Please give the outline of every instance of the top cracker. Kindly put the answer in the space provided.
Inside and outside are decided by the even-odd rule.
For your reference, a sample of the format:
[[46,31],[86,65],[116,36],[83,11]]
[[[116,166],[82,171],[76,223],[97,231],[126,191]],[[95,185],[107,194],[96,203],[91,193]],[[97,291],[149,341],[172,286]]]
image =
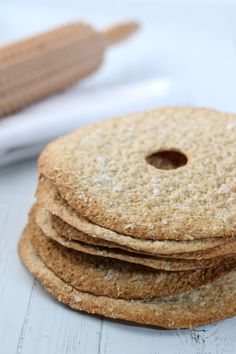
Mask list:
[[146,239],[159,239],[190,240],[199,238],[236,236],[236,116],[207,109],[185,108],[164,108],[120,117],[84,127],[49,144],[40,156],[39,163],[39,170],[54,183],[61,195],[76,211],[94,223],[126,235]]

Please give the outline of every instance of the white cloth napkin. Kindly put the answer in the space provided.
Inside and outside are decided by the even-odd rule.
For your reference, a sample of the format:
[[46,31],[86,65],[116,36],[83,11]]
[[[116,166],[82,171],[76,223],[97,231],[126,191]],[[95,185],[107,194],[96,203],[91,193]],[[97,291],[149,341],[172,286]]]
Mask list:
[[5,164],[37,155],[50,140],[69,131],[94,121],[116,115],[168,105],[174,105],[189,104],[189,100],[182,88],[178,86],[176,82],[168,78],[166,79],[160,79],[138,83],[131,83],[119,86],[102,89],[86,89],[78,86],[43,102],[39,103],[16,114],[0,120],[0,166]]

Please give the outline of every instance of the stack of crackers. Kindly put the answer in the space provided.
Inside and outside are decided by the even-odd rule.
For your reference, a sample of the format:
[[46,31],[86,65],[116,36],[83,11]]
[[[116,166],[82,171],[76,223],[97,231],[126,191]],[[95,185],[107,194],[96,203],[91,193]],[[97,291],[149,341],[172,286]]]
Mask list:
[[60,301],[76,309],[108,317],[168,328],[189,328],[210,323],[236,315],[236,117],[207,109],[179,108],[165,108],[99,122],[80,129],[49,144],[38,159],[40,176],[36,196],[37,201],[31,210],[28,224],[19,243],[19,253],[26,266],[44,287]]

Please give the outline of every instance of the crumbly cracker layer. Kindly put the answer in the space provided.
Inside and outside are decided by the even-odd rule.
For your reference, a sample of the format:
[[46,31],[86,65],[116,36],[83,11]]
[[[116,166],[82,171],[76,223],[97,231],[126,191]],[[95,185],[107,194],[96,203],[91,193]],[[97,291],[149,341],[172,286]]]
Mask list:
[[190,328],[208,324],[214,322],[236,315],[236,271],[233,270],[212,283],[195,290],[177,295],[160,297],[150,300],[128,300],[111,298],[106,296],[96,296],[86,292],[76,290],[73,285],[62,280],[57,274],[50,270],[40,257],[39,257],[32,244],[32,233],[28,226],[24,231],[19,244],[19,254],[24,264],[44,287],[48,291],[57,299],[75,309],[93,314],[98,314],[107,317],[135,322],[148,325],[160,326],[167,328]]

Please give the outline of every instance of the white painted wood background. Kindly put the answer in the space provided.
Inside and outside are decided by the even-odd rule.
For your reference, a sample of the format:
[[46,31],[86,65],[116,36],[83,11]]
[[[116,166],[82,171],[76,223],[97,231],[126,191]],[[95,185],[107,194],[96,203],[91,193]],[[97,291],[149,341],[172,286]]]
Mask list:
[[[6,41],[70,19],[83,17],[101,26],[124,17],[140,18],[147,30],[141,35],[143,46],[135,39],[132,49],[127,47],[126,56],[123,51],[114,49],[108,57],[106,65],[88,84],[94,87],[146,79],[165,75],[177,78],[184,85],[190,96],[193,104],[210,106],[221,109],[236,112],[236,95],[235,91],[236,73],[235,67],[236,59],[236,5],[234,1],[153,1],[123,0],[109,6],[110,2],[103,0],[98,7],[95,1],[44,1],[37,2],[8,0],[5,4],[1,4],[0,19],[1,26],[0,41]],[[0,354],[78,354],[173,354],[236,354],[236,318],[228,320],[209,326],[192,330],[169,331],[143,327],[102,319],[73,311],[57,302],[43,290],[22,265],[17,254],[17,242],[27,219],[27,213],[32,203],[37,179],[36,160],[31,160],[0,168]],[[137,59],[134,63],[131,59],[134,55]]]

